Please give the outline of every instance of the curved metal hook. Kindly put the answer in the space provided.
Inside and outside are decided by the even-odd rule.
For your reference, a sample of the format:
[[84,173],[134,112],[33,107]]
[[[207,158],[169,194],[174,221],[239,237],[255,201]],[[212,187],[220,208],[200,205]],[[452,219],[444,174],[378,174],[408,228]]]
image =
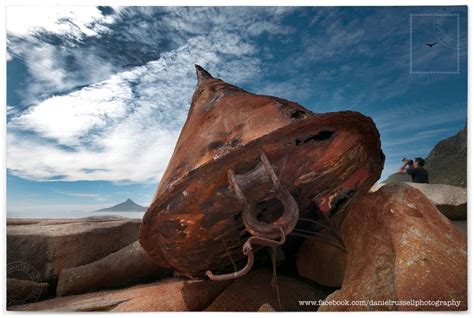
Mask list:
[[298,221],[299,215],[299,209],[296,201],[287,189],[282,185],[275,172],[266,155],[262,152],[260,156],[261,164],[257,165],[255,169],[248,173],[243,175],[239,175],[239,180],[246,180],[242,185],[256,184],[271,181],[272,187],[269,194],[282,202],[284,212],[277,220],[270,223],[261,222],[257,219],[255,211],[255,202],[246,198],[242,189],[233,170],[229,168],[228,175],[228,180],[239,202],[243,205],[242,220],[247,230],[252,236],[243,244],[243,254],[247,256],[247,264],[240,270],[233,273],[218,275],[213,274],[210,270],[205,273],[212,280],[220,281],[224,280],[233,279],[246,275],[251,269],[254,263],[254,256],[252,248],[252,244],[256,244],[264,246],[275,247],[284,244],[287,235],[292,232]]
[[286,240],[286,236],[284,233],[283,229],[280,228],[280,232],[281,236],[279,241],[272,240],[253,236],[248,239],[244,244],[242,250],[243,250],[243,254],[247,256],[247,264],[240,270],[232,273],[216,275],[211,272],[213,271],[206,271],[206,275],[213,281],[222,281],[231,279],[235,279],[241,277],[245,275],[252,269],[254,262],[254,257],[252,244],[254,244],[271,247],[276,247],[283,244]]
[[285,236],[292,232],[298,221],[299,215],[299,209],[294,197],[286,190],[275,194],[275,197],[283,204],[283,214],[276,220],[270,223],[262,222],[257,219],[255,211],[255,203],[249,202],[246,204],[242,213],[242,220],[247,229],[252,235],[267,238],[274,239],[279,237],[278,229],[283,228]]
[[266,238],[275,239],[279,237],[278,229],[283,227],[285,235],[287,235],[292,232],[298,221],[299,215],[299,208],[294,198],[286,188],[282,186],[280,181],[276,175],[266,155],[262,152],[261,156],[261,160],[264,166],[266,172],[270,177],[273,183],[274,197],[281,201],[284,209],[283,214],[275,221],[271,223],[261,222],[258,220],[255,214],[255,202],[246,199],[237,181],[233,170],[228,171],[229,182],[231,185],[239,201],[244,207],[242,214],[242,219],[245,226],[252,235]]

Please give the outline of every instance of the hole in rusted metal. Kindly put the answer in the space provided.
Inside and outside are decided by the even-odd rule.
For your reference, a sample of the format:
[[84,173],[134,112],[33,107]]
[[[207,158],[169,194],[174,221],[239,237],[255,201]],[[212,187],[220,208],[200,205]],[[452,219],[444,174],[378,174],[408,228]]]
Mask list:
[[331,138],[334,133],[334,131],[321,131],[316,134],[305,138],[303,139],[298,139],[300,138],[295,139],[295,143],[297,146],[300,145],[304,144],[311,141],[321,141],[326,140]]
[[299,119],[301,119],[305,117],[306,112],[305,112],[301,110],[297,110],[293,112],[292,112],[290,116],[290,118]]
[[267,200],[257,203],[255,207],[256,217],[258,221],[268,223],[275,221],[283,215],[284,208],[280,200],[272,198]]
[[226,147],[233,147],[237,146],[240,142],[240,137],[237,137],[232,140],[228,142],[226,142],[221,140],[217,140],[210,143],[208,145],[207,149],[211,151]]
[[352,195],[354,191],[352,190],[345,190],[341,195],[336,198],[331,211],[331,215],[332,215],[337,212],[339,208],[343,206]]
[[234,220],[237,222],[241,222],[242,218],[242,215],[239,213],[234,215]]
[[224,142],[220,140],[215,140],[217,141],[214,141],[210,143],[209,142],[208,148],[209,150],[213,150],[223,146],[224,144]]
[[254,169],[258,162],[256,161],[258,160],[255,160],[251,161],[244,161],[236,163],[234,170],[235,174],[244,174]]
[[233,147],[237,146],[240,142],[240,137],[236,137],[238,138],[234,138],[230,143],[230,146]]

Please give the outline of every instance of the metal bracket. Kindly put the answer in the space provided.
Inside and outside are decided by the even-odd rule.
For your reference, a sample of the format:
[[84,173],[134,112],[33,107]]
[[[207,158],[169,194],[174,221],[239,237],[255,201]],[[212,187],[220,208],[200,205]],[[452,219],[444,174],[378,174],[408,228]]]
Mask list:
[[[245,267],[240,270],[233,273],[218,275],[213,274],[210,270],[205,273],[212,280],[219,281],[238,278],[247,274],[253,266],[254,261],[254,257],[252,249],[252,244],[271,247],[276,247],[284,244],[287,235],[292,232],[298,221],[299,215],[299,209],[295,200],[288,190],[282,185],[276,174],[265,153],[261,153],[260,158],[261,162],[252,171],[237,176],[231,168],[228,172],[228,180],[238,200],[243,207],[242,216],[243,223],[248,231],[252,236],[243,244],[243,254],[247,256],[247,263]],[[284,209],[282,216],[271,223],[261,222],[256,218],[255,207],[256,203],[245,196],[244,191],[251,191],[255,186],[271,181],[271,188],[266,195],[276,198],[281,201]]]

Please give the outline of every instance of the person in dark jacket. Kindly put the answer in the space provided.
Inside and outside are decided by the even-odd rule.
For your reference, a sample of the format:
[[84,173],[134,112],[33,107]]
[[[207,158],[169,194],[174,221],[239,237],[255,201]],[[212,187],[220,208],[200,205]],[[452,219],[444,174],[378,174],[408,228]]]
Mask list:
[[401,173],[406,173],[410,175],[413,183],[429,183],[428,172],[427,170],[423,168],[423,167],[425,163],[424,159],[418,157],[413,160],[409,160],[405,158],[402,160],[403,164],[401,168],[400,168],[398,172]]

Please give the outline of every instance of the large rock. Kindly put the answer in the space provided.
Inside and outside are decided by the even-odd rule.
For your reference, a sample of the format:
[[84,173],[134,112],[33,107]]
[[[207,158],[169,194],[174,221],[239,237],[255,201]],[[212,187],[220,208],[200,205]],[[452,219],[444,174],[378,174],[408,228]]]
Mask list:
[[88,291],[124,286],[138,282],[152,281],[164,276],[171,275],[171,271],[162,268],[153,261],[146,253],[140,245],[138,241],[135,242],[97,261],[85,265],[62,270],[59,276],[57,288],[56,292],[57,296],[62,296],[82,293]]
[[262,305],[258,310],[260,312],[274,312],[276,311],[270,304],[266,303]]
[[463,233],[466,238],[467,238],[467,221],[465,220],[454,220],[450,222],[462,233]]
[[344,251],[334,246],[324,242],[313,239],[306,239],[301,245],[298,251],[296,263],[297,265],[298,274],[303,277],[307,278],[321,285],[335,288],[341,286],[344,276],[346,265],[346,260],[347,256]]
[[[234,281],[231,286],[224,290],[210,306],[205,311],[259,311],[264,307],[279,310],[278,300],[276,290],[271,286],[272,276],[272,271],[265,269],[259,269],[251,272],[245,276]],[[318,307],[317,301],[323,299],[329,294],[330,290],[315,285],[308,281],[300,279],[278,275],[278,285],[282,307],[282,311],[315,311]],[[315,301],[317,303],[310,303],[301,306],[300,302],[305,300]]]
[[447,217],[452,220],[467,220],[467,188],[441,184],[430,184],[410,183],[409,185],[421,191],[438,209],[441,212]]
[[373,185],[372,186],[369,190],[370,193],[375,192],[385,185],[385,183],[382,183],[378,182]]
[[[115,217],[90,217],[92,218],[51,220],[45,219],[27,220],[9,219],[7,229],[7,263],[26,263],[39,273],[41,281],[54,284],[61,270],[86,264],[104,257],[137,240],[140,220]],[[17,272],[12,272],[9,278],[22,278],[16,276]]]
[[123,311],[130,312],[147,311],[151,312],[158,311],[199,311],[205,309],[230,282],[192,281],[172,279],[166,281],[132,287],[123,290],[105,291],[56,298],[26,305],[9,308],[12,311],[58,311],[62,312],[85,311]]
[[[392,174],[383,181],[382,181],[384,184],[402,182],[412,182],[412,180],[411,176],[405,173],[399,173],[397,172]],[[402,164],[401,162],[400,165]]]
[[45,297],[48,293],[48,283],[39,283],[32,280],[25,280],[9,278],[7,280],[7,305],[10,306],[20,305],[26,303],[33,302]]
[[[345,278],[341,289],[333,293],[326,299],[329,303],[320,307],[321,311],[388,310],[467,310],[467,240],[436,207],[418,190],[405,184],[388,184],[375,192],[367,195],[349,207],[341,229],[341,233],[348,255]],[[438,303],[439,307],[432,303],[424,303],[419,306],[413,306],[409,303],[360,305],[350,304],[352,300],[395,301],[421,300],[426,301],[459,301],[459,306],[448,307],[446,303]]]
[[[419,190],[447,217],[452,220],[467,220],[467,188],[453,186],[442,184],[431,184],[411,183],[411,182],[406,184]],[[381,183],[376,183],[369,191],[374,192],[381,188],[385,184]]]
[[455,135],[439,142],[432,150],[426,160],[425,167],[429,173],[429,178],[431,183],[447,184],[455,186],[466,187],[467,185],[467,123],[464,128]]
[[[424,168],[428,171],[430,183],[437,184],[445,184],[454,186],[465,187],[467,186],[467,125],[455,135],[441,141],[437,143],[431,151],[429,155],[425,160],[425,164]],[[411,176],[403,173],[394,173],[382,182],[384,183],[407,182],[411,182]],[[400,167],[402,164],[400,161]]]

